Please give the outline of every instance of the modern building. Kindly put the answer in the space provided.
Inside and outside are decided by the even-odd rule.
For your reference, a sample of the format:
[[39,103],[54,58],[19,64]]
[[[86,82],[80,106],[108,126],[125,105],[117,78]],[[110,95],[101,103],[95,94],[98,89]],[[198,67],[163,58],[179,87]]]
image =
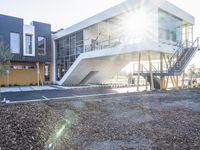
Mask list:
[[[194,45],[193,35],[194,17],[170,3],[164,0],[128,0],[122,3],[70,27],[60,31],[53,35],[54,69],[54,82],[60,85],[96,84],[106,83],[106,81],[115,75],[130,62],[139,62],[137,74],[146,77],[151,84],[155,84],[154,77],[157,76],[163,80],[162,76],[171,76],[180,75],[187,65],[190,59],[197,50]],[[152,62],[159,61],[159,69],[155,70]],[[185,60],[179,60],[184,52],[184,54],[189,54]],[[143,62],[148,62],[149,66],[144,72]],[[175,70],[177,65],[180,65],[179,70]],[[166,64],[163,59],[167,60]]]
[[4,84],[16,84],[20,85],[35,84],[39,82],[46,83],[53,82],[60,85],[100,84],[104,84],[115,75],[130,62],[136,62],[138,67],[134,74],[138,76],[138,83],[141,75],[150,83],[152,88],[162,88],[167,86],[169,77],[173,84],[177,86],[178,76],[182,74],[191,59],[199,48],[199,39],[193,40],[193,33],[194,17],[165,0],[127,0],[122,3],[100,13],[66,29],[63,29],[51,34],[51,25],[32,21],[31,25],[24,25],[23,19],[0,15],[0,36],[11,49],[14,56],[12,62],[12,69],[7,75],[0,79],[0,82]]
[[0,78],[1,85],[34,85],[39,83],[52,83],[52,65],[51,36],[51,24],[42,23],[34,21],[29,25],[24,25],[23,19],[4,15],[0,15],[0,39],[4,44],[10,48],[13,56],[11,63],[11,70],[4,76]]

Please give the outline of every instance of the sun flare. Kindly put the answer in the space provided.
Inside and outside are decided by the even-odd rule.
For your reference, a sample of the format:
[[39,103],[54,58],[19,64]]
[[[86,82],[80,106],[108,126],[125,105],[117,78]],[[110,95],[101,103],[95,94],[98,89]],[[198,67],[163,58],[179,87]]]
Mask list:
[[125,34],[132,38],[136,38],[141,40],[142,39],[146,36],[144,35],[147,34],[149,27],[149,20],[147,16],[148,16],[144,10],[141,10],[136,12],[137,11],[127,13],[123,20],[122,21],[122,29]]

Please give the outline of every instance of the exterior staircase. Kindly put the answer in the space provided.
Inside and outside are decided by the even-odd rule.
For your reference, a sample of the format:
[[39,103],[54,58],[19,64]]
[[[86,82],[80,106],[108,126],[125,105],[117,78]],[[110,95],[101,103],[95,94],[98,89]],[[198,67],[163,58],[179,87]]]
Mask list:
[[[154,66],[152,66],[152,71],[154,86],[155,89],[160,89],[160,82],[159,78],[162,76],[178,76],[182,74],[191,60],[198,50],[200,50],[200,38],[198,37],[195,41],[191,43],[186,46],[184,44],[173,54],[171,58],[170,57],[167,63],[166,61],[167,70],[160,71],[156,70]],[[150,72],[142,65],[142,70],[140,73],[141,77],[142,76],[151,84]],[[134,75],[138,75],[137,71],[136,73],[135,71]],[[191,46],[188,46],[189,45]]]
[[[171,66],[168,71],[167,74],[168,76],[173,75],[181,75],[186,68],[189,63],[194,55],[195,55],[198,50],[199,50],[199,38],[196,38],[198,39],[194,41],[197,42],[198,42],[198,44],[195,48],[193,45],[189,48],[184,48],[180,50],[184,50],[182,51],[176,51],[178,52],[174,54],[170,60],[170,64],[169,65]],[[177,58],[174,58],[175,57]]]

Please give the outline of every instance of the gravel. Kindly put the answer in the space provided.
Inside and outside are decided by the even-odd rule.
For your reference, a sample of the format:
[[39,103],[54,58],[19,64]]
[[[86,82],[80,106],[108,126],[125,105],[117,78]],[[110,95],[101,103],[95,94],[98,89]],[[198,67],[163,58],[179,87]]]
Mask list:
[[162,92],[154,92],[132,93],[109,96],[102,96],[94,98],[83,98],[67,100],[56,100],[44,102],[17,104],[9,104],[11,105],[0,104],[0,150],[86,150],[118,150],[153,149],[186,150],[191,149],[196,150],[200,150],[200,89],[188,90]]

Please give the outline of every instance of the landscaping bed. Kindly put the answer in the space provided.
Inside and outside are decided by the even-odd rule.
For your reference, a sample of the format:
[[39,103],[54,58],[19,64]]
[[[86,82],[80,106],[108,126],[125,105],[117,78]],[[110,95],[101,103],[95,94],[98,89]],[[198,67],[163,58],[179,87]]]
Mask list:
[[116,95],[64,100],[56,100],[45,102],[41,102],[18,104],[0,104],[0,150],[69,150],[123,150],[146,149],[193,149],[200,150],[200,89],[195,90],[186,90],[166,92],[153,92],[133,93]]

